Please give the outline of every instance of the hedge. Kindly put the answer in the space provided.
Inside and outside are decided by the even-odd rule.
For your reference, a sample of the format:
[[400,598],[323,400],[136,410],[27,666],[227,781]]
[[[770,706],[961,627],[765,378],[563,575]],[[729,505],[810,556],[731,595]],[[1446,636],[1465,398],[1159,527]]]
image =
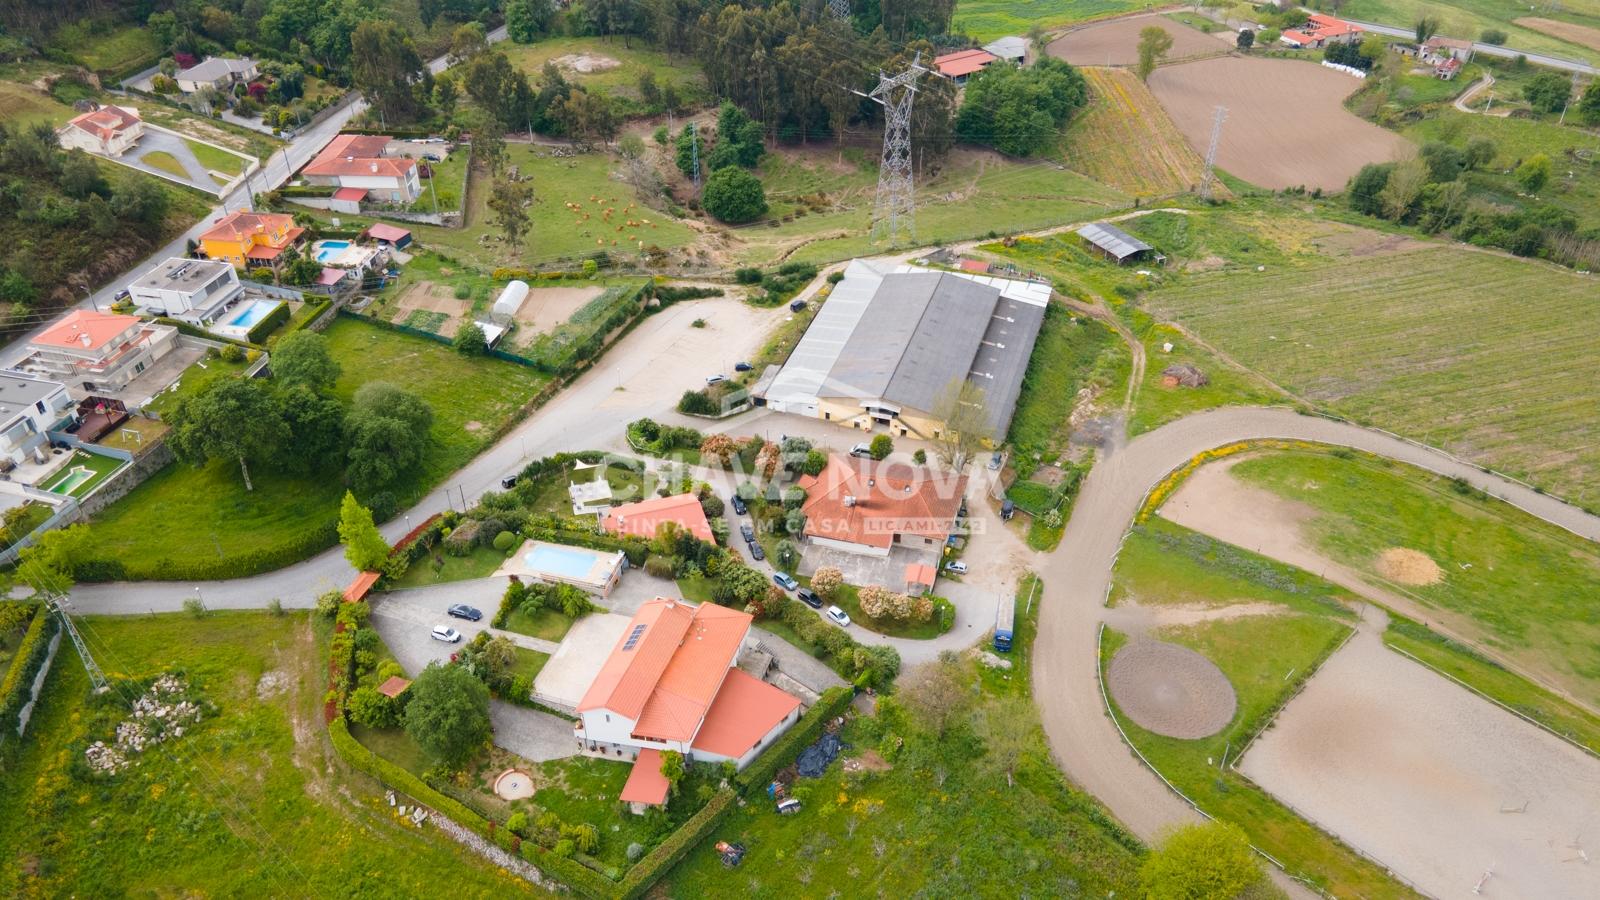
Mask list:
[[708,837],[734,807],[735,791],[722,789],[700,810],[660,844],[629,869],[622,882],[618,896],[624,900],[632,900],[642,895],[686,855]]
[[337,543],[337,525],[333,521],[321,526],[308,528],[290,542],[220,558],[196,554],[179,558],[168,557],[156,558],[130,556],[86,559],[75,561],[73,575],[78,582],[103,582],[133,580],[218,580],[248,576],[289,566],[327,549]]
[[247,333],[247,341],[252,344],[260,345],[268,335],[288,321],[290,317],[290,309],[287,303],[280,302],[269,314],[249,329]]
[[756,797],[764,792],[777,772],[794,761],[804,749],[819,738],[827,722],[840,714],[853,698],[855,692],[845,687],[833,687],[824,692],[817,703],[803,716],[799,722],[764,752],[742,772],[735,777],[735,781],[744,788],[749,796]]
[[258,346],[248,342],[212,333],[190,323],[167,317],[157,317],[156,322],[174,327],[182,334],[211,341],[234,344],[246,349],[263,349]]
[[38,606],[0,686],[0,741],[16,734],[21,711],[28,701],[33,681],[44,662],[50,641],[59,626],[58,619],[41,606]]
[[520,853],[523,859],[534,865],[551,877],[561,882],[578,894],[598,900],[616,896],[617,888],[614,882],[599,873],[576,861],[556,854],[532,841],[523,840]]

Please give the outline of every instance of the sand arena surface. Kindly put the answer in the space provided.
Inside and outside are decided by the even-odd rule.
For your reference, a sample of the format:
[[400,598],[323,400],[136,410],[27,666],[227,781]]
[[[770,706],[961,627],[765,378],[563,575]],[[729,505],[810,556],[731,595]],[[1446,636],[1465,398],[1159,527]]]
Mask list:
[[1173,45],[1164,58],[1169,61],[1226,52],[1234,47],[1234,35],[1224,29],[1215,34],[1209,34],[1161,16],[1148,16],[1114,20],[1072,31],[1051,43],[1048,49],[1049,55],[1078,65],[1091,66],[1132,66],[1138,62],[1137,47],[1142,29],[1153,26],[1161,28],[1173,37]]
[[1375,567],[1378,573],[1384,577],[1399,584],[1419,586],[1435,584],[1442,579],[1442,572],[1439,566],[1427,555],[1419,551],[1407,548],[1394,547],[1383,550],[1378,556]]
[[1161,735],[1184,739],[1195,739],[1210,736],[1228,725],[1236,711],[1236,695],[1226,677],[1216,665],[1197,652],[1175,644],[1146,639],[1135,639],[1118,651],[1107,670],[1107,686],[1121,711],[1141,727]]

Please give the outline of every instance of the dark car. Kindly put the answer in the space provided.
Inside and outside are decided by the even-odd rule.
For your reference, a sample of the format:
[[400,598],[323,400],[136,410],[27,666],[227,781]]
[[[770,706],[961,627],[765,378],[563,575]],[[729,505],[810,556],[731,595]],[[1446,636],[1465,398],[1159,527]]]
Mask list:
[[482,619],[482,614],[480,610],[463,604],[456,604],[451,606],[447,609],[447,613],[452,617],[476,622]]
[[732,499],[731,504],[735,513],[739,515],[746,515],[748,512],[748,507],[745,501],[740,497],[736,495]]
[[744,523],[740,525],[740,531],[743,538],[747,543],[755,541],[755,532],[752,526],[748,523]]
[[740,361],[735,364],[734,369],[738,372],[747,372],[752,370],[753,366],[749,362]]
[[801,588],[797,593],[798,598],[807,605],[815,609],[820,609],[822,606],[821,598],[809,588]]
[[807,302],[803,300],[794,300],[789,306],[790,310],[797,313],[804,310],[807,306]]
[[747,545],[752,558],[759,562],[765,560],[765,554],[763,549],[759,543],[753,540],[748,540]]
[[503,490],[510,490],[515,486],[518,480],[518,476],[514,474],[503,477],[499,482]]
[[1000,513],[1002,520],[1010,520],[1014,515],[1015,509],[1015,505],[1012,500],[1008,499],[1003,502]]

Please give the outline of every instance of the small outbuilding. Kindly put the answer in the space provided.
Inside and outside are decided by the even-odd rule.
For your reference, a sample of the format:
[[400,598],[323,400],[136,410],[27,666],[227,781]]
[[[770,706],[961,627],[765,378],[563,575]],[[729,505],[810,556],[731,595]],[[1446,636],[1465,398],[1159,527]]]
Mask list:
[[411,681],[399,676],[391,676],[377,688],[378,693],[392,699],[397,698],[409,688]]
[[1029,42],[1024,38],[1019,36],[1005,36],[984,45],[983,50],[991,54],[1000,60],[1011,62],[1018,65],[1022,65],[1026,57]]
[[[363,236],[393,249],[402,250],[411,244],[413,237],[409,230],[385,223],[374,223],[365,230]],[[363,189],[363,198],[367,190]]]
[[497,318],[511,318],[518,312],[528,296],[531,287],[523,280],[513,280],[508,283],[493,305],[492,314]]
[[1121,264],[1128,260],[1144,258],[1146,254],[1151,254],[1158,260],[1164,259],[1150,245],[1109,223],[1091,223],[1077,229],[1076,233],[1094,249],[1109,259]]
[[935,69],[938,74],[953,81],[958,85],[965,84],[969,77],[997,60],[996,56],[982,49],[969,49],[939,56],[935,60]]

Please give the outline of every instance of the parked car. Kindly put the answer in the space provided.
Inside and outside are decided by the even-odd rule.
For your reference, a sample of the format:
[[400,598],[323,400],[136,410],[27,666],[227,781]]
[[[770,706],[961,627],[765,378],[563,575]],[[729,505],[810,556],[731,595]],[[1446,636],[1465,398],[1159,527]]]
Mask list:
[[112,303],[118,303],[127,300],[131,300],[131,292],[127,289],[119,289],[114,295]]
[[820,609],[822,606],[821,598],[811,589],[802,587],[798,590],[797,595],[800,600],[814,609]]
[[740,524],[740,534],[747,543],[755,541],[755,532],[751,524],[747,523]]
[[732,497],[731,505],[735,513],[739,515],[745,515],[749,512],[746,502],[736,494]]
[[1003,454],[997,451],[993,453],[987,467],[991,470],[996,470],[1000,469],[1003,461]]
[[501,488],[504,490],[510,490],[518,483],[518,476],[514,474],[503,477],[500,481]]
[[794,300],[789,306],[791,312],[797,313],[804,310],[807,306],[807,302],[803,300]]
[[741,361],[736,363],[734,367],[736,372],[747,372],[753,370],[753,367],[749,362]]
[[849,455],[853,457],[870,458],[871,454],[870,446],[865,443],[858,443],[850,448]]
[[964,575],[969,571],[967,565],[964,561],[958,560],[952,560],[945,565],[945,570],[950,573]]
[[747,547],[753,559],[757,561],[763,561],[766,557],[763,549],[759,543],[752,539],[747,541]]
[[1014,517],[1015,507],[1014,502],[1009,499],[1003,501],[1000,514],[1003,520],[1009,520]]
[[436,640],[447,643],[455,643],[460,641],[462,637],[461,633],[448,626],[440,625],[432,627],[431,637]]
[[785,590],[794,591],[799,588],[799,583],[791,576],[787,573],[781,571],[774,573],[773,578],[774,583]]
[[841,627],[847,627],[852,623],[847,613],[839,607],[835,606],[829,606],[825,613],[825,615],[828,619]]
[[482,619],[482,614],[480,610],[464,604],[454,604],[447,608],[447,614],[453,617],[476,622]]
[[726,376],[722,374],[715,374],[717,375],[710,376],[706,378],[706,384],[709,386],[718,384],[726,380]]

